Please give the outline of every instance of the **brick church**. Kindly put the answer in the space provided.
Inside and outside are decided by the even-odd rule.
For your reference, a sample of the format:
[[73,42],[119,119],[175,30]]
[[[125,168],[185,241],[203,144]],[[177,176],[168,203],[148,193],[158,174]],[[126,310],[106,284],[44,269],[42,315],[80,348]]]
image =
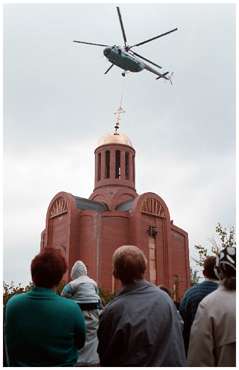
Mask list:
[[64,192],[60,192],[54,196],[49,205],[46,217],[46,226],[41,236],[41,249],[47,246],[61,249],[67,260],[69,268],[64,280],[69,280],[71,267],[78,258],[86,263],[90,276],[97,281],[99,287],[109,292],[114,292],[118,287],[118,282],[112,277],[112,254],[117,247],[127,244],[135,245],[142,249],[148,259],[148,266],[145,278],[157,285],[162,284],[171,289],[175,300],[179,300],[190,283],[190,278],[188,244],[188,236],[186,232],[174,224],[170,219],[170,214],[167,206],[163,199],[156,193],[149,192],[138,194],[135,187],[135,164],[136,152],[129,138],[124,134],[118,132],[119,125],[116,124],[114,133],[105,135],[98,143],[95,153],[95,184],[93,192],[88,199],[77,196]]

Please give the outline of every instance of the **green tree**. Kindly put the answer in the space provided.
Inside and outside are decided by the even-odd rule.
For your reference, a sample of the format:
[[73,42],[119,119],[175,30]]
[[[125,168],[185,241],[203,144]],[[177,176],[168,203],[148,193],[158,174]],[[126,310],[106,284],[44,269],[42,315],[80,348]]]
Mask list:
[[192,286],[198,283],[200,279],[200,276],[198,275],[198,271],[191,268],[190,269],[190,276],[191,286]]
[[8,283],[4,281],[3,284],[3,304],[5,305],[7,302],[13,295],[22,293],[26,292],[31,289],[32,289],[33,285],[32,282],[28,282],[30,283],[24,287],[19,282],[17,285],[12,281],[9,283]]
[[195,259],[194,257],[193,259],[197,266],[203,267],[204,261],[207,255],[218,255],[221,249],[222,249],[229,246],[236,246],[235,230],[234,226],[233,226],[229,228],[223,227],[219,222],[216,226],[216,233],[215,238],[210,241],[210,245],[207,246],[199,244],[194,246],[197,255]]

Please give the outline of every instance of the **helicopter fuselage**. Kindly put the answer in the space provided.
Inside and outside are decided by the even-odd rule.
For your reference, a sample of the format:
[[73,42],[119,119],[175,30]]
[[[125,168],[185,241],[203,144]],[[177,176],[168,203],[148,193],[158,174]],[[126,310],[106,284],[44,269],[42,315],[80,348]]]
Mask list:
[[116,65],[121,68],[125,71],[138,72],[142,71],[145,67],[144,63],[138,60],[132,55],[128,52],[121,48],[117,46],[112,46],[114,47],[109,47],[105,48],[103,52],[105,56],[112,64]]

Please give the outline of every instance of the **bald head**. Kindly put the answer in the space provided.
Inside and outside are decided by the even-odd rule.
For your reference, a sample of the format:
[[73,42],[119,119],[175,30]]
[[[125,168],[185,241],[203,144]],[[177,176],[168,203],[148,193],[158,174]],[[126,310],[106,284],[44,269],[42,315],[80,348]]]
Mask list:
[[139,280],[143,278],[146,268],[147,262],[146,258],[144,254],[138,247],[130,245],[126,245],[120,247],[116,249],[113,255],[113,269],[114,269],[113,273],[115,278],[120,280],[122,283],[124,285],[132,283],[136,280]]

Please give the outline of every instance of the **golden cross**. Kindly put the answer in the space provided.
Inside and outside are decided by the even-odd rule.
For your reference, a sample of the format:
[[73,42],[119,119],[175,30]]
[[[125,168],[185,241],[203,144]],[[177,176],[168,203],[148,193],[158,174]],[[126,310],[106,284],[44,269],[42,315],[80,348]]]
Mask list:
[[120,106],[114,114],[115,114],[116,118],[116,122],[115,127],[114,125],[115,130],[114,134],[118,134],[117,130],[119,129],[120,121],[121,117],[119,116],[123,113],[125,113],[125,112],[122,107],[121,104]]

